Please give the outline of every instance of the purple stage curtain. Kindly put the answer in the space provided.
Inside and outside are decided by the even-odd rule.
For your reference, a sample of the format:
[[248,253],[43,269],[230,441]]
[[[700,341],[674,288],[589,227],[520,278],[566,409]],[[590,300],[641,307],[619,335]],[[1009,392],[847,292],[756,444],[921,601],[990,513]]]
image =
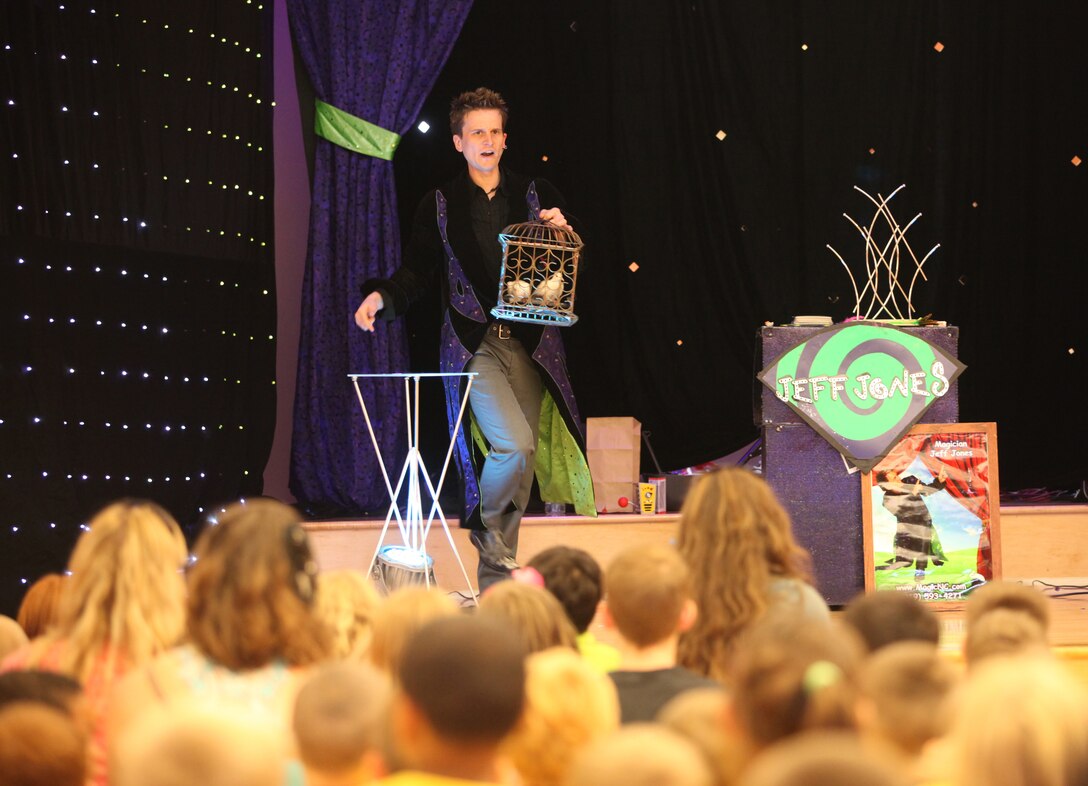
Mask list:
[[[389,501],[359,405],[347,374],[408,371],[408,356],[402,321],[380,325],[374,334],[363,333],[354,324],[353,314],[360,302],[360,285],[370,277],[388,277],[400,263],[400,236],[392,162],[350,151],[318,137],[314,166],[308,254],[304,279],[291,463],[290,489],[308,510],[332,513],[383,509]],[[287,7],[296,45],[319,100],[401,136],[410,128],[449,54],[471,6],[471,0],[288,0]],[[364,389],[367,405],[393,484],[404,454],[405,420],[402,385],[370,382]]]

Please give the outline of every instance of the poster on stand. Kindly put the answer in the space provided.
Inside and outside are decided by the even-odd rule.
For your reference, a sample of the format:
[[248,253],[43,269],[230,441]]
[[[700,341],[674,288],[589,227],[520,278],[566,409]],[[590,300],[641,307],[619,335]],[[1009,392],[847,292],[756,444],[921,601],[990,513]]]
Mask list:
[[960,606],[971,592],[990,581],[1000,578],[999,486],[996,424],[992,423],[915,424],[870,471],[862,476],[862,495],[866,591],[892,590],[909,592],[924,602],[950,606]]

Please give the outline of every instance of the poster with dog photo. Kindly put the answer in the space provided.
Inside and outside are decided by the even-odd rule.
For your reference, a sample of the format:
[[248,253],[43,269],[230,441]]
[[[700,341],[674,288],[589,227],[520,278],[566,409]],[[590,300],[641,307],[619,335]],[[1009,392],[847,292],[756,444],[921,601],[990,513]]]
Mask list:
[[910,592],[923,601],[942,604],[961,604],[969,593],[989,581],[1000,578],[999,493],[996,423],[958,423],[915,425],[870,472],[862,476],[866,589],[870,591],[891,590]]

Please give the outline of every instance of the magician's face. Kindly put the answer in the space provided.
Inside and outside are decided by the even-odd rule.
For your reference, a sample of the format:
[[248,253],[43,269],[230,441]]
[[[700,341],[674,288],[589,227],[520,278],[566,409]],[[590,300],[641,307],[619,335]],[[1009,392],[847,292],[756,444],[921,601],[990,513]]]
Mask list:
[[457,151],[463,154],[470,169],[483,174],[489,174],[497,170],[504,148],[506,136],[503,130],[502,115],[498,109],[474,109],[464,115],[461,134],[453,136],[454,145]]

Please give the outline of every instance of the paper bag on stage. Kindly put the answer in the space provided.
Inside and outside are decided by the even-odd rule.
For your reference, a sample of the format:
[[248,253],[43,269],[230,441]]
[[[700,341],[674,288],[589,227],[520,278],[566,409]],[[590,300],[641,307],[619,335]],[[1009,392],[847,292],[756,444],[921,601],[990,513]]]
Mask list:
[[[587,418],[587,457],[593,483],[593,488],[598,512],[607,513],[625,512],[632,513],[637,510],[637,485],[639,481],[641,446],[641,423],[632,417]],[[621,507],[621,498],[627,503]]]

